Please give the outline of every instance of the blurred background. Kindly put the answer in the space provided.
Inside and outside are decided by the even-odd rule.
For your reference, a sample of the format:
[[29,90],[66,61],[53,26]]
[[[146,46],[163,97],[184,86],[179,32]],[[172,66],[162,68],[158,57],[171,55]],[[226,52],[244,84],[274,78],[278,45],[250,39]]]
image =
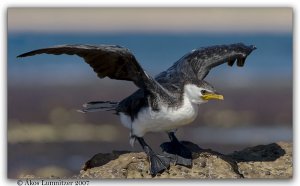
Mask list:
[[[106,79],[98,79],[92,69],[77,56],[63,56],[42,55],[19,59],[16,55],[36,49],[63,44],[116,44],[129,48],[146,71],[153,76],[169,67],[186,53],[195,48],[206,46],[239,42],[256,45],[257,49],[247,59],[244,68],[232,67],[225,65],[214,68],[206,78],[225,97],[224,101],[210,102],[200,107],[198,118],[191,124],[177,131],[178,139],[191,141],[203,148],[210,148],[225,154],[254,145],[266,144],[279,141],[292,141],[293,105],[293,47],[292,8],[287,8],[8,8],[7,88],[8,118],[7,130],[8,154],[8,178],[15,178],[30,174],[38,176],[70,176],[76,174],[87,160],[97,153],[108,153],[114,150],[142,150],[137,143],[133,149],[129,144],[129,131],[121,125],[117,116],[109,112],[100,112],[83,114],[76,111],[86,102],[101,100],[120,101],[138,89],[130,82]],[[146,134],[145,139],[155,151],[160,152],[159,144],[168,140],[165,133]]]

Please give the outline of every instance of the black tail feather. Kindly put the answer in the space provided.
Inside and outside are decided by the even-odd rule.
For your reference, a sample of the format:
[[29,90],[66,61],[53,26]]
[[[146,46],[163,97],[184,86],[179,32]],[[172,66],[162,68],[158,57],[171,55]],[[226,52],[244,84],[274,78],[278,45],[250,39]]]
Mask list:
[[85,113],[88,112],[106,111],[111,111],[115,110],[118,105],[118,102],[106,101],[91,101],[93,102],[89,102],[83,105],[83,109],[77,111]]

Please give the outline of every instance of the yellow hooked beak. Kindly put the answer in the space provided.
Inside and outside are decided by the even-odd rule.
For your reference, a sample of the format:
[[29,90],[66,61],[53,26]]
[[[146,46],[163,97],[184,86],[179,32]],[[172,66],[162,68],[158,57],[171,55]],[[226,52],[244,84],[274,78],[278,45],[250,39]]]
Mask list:
[[223,95],[217,94],[209,93],[201,96],[203,100],[209,100],[213,99],[224,100],[224,99]]

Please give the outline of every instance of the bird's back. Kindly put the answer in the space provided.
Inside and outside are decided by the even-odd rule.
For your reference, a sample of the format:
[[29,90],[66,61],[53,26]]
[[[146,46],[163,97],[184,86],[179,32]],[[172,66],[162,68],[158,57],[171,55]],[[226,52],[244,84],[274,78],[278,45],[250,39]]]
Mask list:
[[[158,112],[160,111],[160,107],[162,104],[168,107],[178,107],[181,102],[178,100],[182,99],[182,94],[183,88],[180,82],[176,80],[173,82],[169,82],[157,81],[165,91],[163,92],[159,92],[160,90],[157,90],[158,92],[154,93],[148,91],[144,89],[139,89],[135,92],[121,101],[116,109],[117,113],[121,112],[132,117],[131,118],[133,121],[134,119],[142,108],[151,107],[152,110]],[[168,92],[167,94],[165,93]]]
[[117,108],[116,109],[117,113],[123,113],[129,116],[131,116],[132,121],[134,117],[136,117],[140,109],[148,106],[148,101],[144,98],[148,96],[143,89],[138,89],[137,91],[132,94],[121,101],[119,103]]

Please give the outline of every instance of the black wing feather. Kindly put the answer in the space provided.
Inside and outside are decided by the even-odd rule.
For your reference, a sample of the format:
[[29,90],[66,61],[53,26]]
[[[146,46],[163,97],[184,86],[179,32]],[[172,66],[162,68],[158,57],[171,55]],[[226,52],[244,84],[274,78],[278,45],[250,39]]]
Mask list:
[[108,77],[112,79],[132,81],[140,88],[150,88],[153,86],[154,80],[146,74],[146,73],[139,64],[132,53],[126,48],[121,47],[116,45],[101,45],[97,46],[91,45],[61,45],[48,48],[40,49],[25,53],[18,56],[19,57],[24,57],[31,56],[39,54],[47,54],[62,55],[60,54],[76,55],[84,58],[85,62],[89,64],[97,74],[99,78]]
[[184,63],[191,66],[197,73],[197,78],[201,80],[203,80],[212,68],[225,63],[227,62],[229,66],[233,65],[236,60],[237,62],[237,66],[241,66],[240,67],[244,66],[245,60],[250,53],[257,48],[253,45],[247,46],[241,43],[236,43],[238,44],[224,45],[220,45],[204,48],[202,48],[193,52],[193,54],[189,55],[184,59],[183,63]]
[[167,70],[159,74],[155,79],[159,82],[163,82],[167,81],[171,77],[177,77],[177,79],[182,79],[190,81],[197,80],[203,80],[207,75],[211,69],[219,65],[226,63],[231,67],[237,61],[237,66],[243,66],[247,57],[252,51],[256,49],[254,45],[247,46],[242,43],[235,43],[237,44],[223,45],[219,45],[197,49],[185,55],[180,59],[172,66]]

